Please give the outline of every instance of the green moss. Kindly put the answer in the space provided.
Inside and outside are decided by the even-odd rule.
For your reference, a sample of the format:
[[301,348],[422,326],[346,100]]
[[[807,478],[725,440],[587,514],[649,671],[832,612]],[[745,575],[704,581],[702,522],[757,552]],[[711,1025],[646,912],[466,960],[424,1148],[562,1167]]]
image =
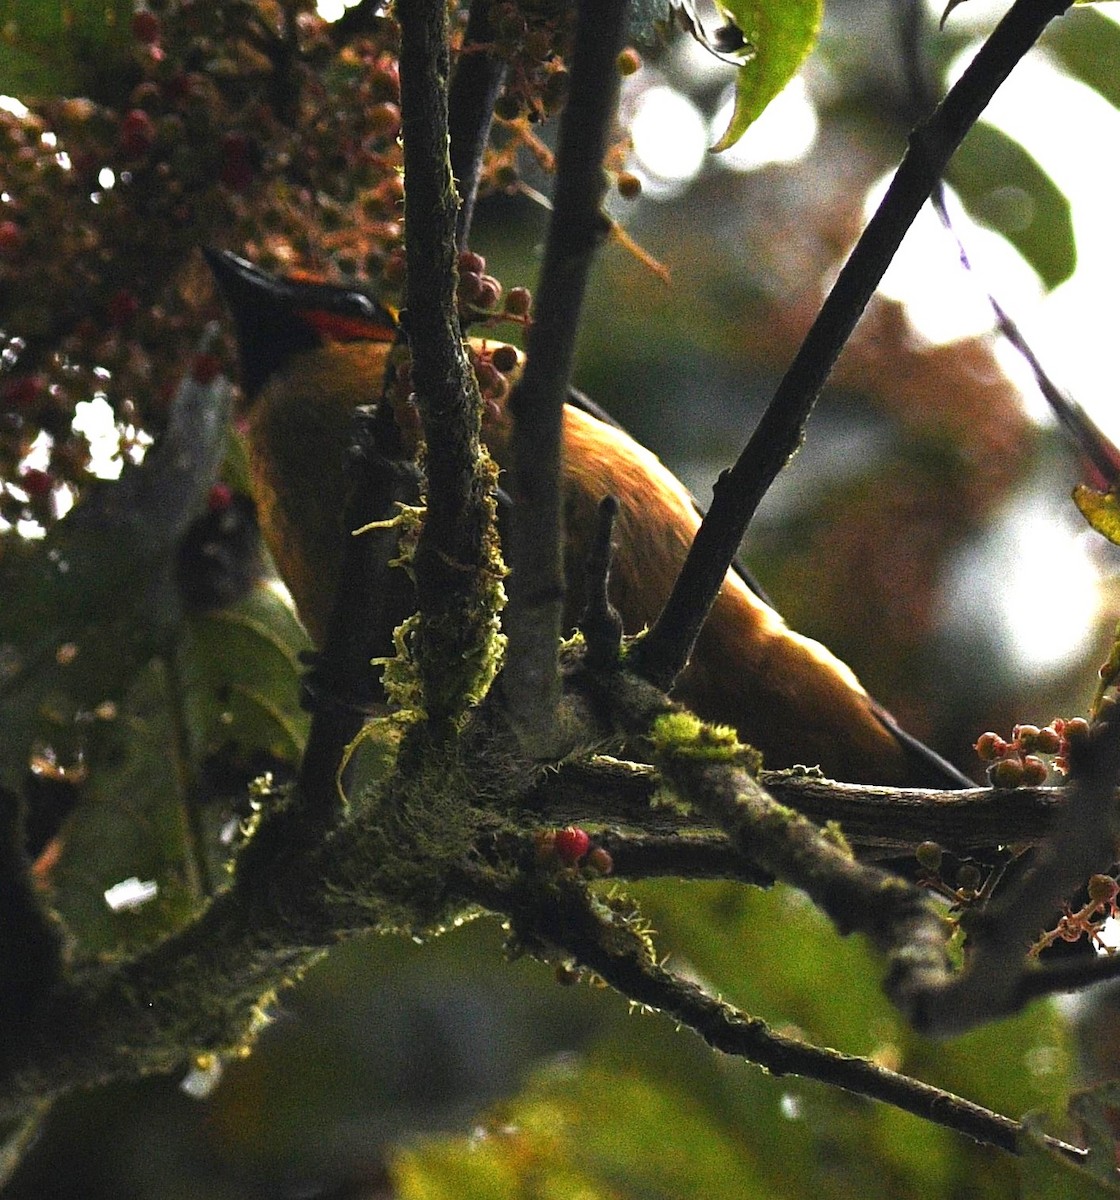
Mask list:
[[736,763],[755,773],[760,767],[761,759],[756,750],[739,741],[736,730],[732,727],[704,722],[693,714],[683,710],[659,714],[654,720],[650,732],[650,739],[657,755],[668,758],[682,758],[698,761]]

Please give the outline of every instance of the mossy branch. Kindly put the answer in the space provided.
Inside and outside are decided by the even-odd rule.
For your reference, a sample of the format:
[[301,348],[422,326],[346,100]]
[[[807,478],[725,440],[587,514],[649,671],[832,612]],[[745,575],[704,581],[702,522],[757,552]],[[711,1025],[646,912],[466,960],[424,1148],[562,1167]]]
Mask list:
[[[749,1060],[776,1075],[798,1075],[893,1105],[987,1145],[1017,1154],[1021,1124],[958,1096],[860,1058],[787,1037],[659,964],[645,933],[623,903],[613,903],[589,892],[575,879],[559,877],[543,882],[525,877],[510,888],[494,873],[475,869],[470,887],[490,908],[508,915],[516,943],[534,947],[545,957],[573,959],[631,1000],[668,1015],[700,1036],[714,1049]],[[1076,1160],[1084,1156],[1080,1150],[1052,1138],[1053,1145]]]
[[407,282],[407,330],[412,357],[412,376],[423,422],[426,445],[427,513],[414,561],[420,617],[415,649],[430,725],[437,737],[445,736],[468,707],[484,691],[496,666],[496,611],[501,602],[501,570],[494,523],[495,471],[481,444],[482,403],[475,378],[465,354],[456,303],[457,271],[456,219],[459,207],[448,154],[449,25],[444,0],[400,0],[395,9],[401,33],[400,66],[404,157]]

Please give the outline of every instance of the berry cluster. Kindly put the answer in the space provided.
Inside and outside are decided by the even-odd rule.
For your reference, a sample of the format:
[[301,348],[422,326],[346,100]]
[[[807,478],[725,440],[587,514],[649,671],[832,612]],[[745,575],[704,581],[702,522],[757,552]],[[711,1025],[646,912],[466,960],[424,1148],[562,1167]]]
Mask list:
[[992,787],[1008,788],[1043,785],[1049,774],[1049,767],[1042,756],[1053,756],[1053,767],[1063,774],[1068,773],[1070,747],[1088,736],[1089,726],[1083,718],[1065,719],[1057,718],[1044,728],[1026,724],[1015,725],[1010,742],[990,731],[981,735],[974,747],[982,761],[988,763],[987,774]]
[[582,865],[596,875],[609,875],[613,869],[613,859],[606,849],[595,844],[589,834],[580,827],[570,826],[559,830],[543,830],[536,835],[535,842],[536,858],[539,865],[545,866],[577,869]]
[[[402,238],[396,25],[387,17],[370,18],[359,37],[343,40],[304,3],[280,7],[258,0],[150,0],[73,96],[46,98],[23,111],[0,110],[0,519],[13,522],[27,515],[28,504],[64,484],[79,494],[88,477],[89,446],[71,427],[77,403],[95,398],[111,405],[128,456],[140,430],[157,431],[204,323],[218,311],[210,281],[197,255],[198,245],[233,245],[269,268],[307,267],[335,277],[378,275]],[[47,446],[49,483],[27,475],[31,445]],[[40,502],[36,516],[49,522],[54,508]]]
[[1043,934],[1031,948],[1030,955],[1035,956],[1057,941],[1076,942],[1087,935],[1098,948],[1113,953],[1112,949],[1104,944],[1101,934],[1106,919],[1120,917],[1117,898],[1120,893],[1120,883],[1110,875],[1094,874],[1088,882],[1088,901],[1076,911],[1067,906],[1055,928]]

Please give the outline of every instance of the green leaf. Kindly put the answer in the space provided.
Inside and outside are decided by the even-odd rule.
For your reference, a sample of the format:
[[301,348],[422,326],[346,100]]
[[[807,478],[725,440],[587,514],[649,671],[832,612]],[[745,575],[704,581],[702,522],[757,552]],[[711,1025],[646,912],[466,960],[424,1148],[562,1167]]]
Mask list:
[[1049,26],[1040,44],[1056,56],[1066,73],[1092,88],[1115,107],[1120,107],[1120,75],[1115,68],[1120,58],[1120,25],[1092,8],[1079,8]]
[[816,42],[822,18],[824,0],[723,0],[718,6],[740,30],[745,40],[754,50],[754,55],[737,70],[735,109],[727,129],[712,149],[717,152],[727,149],[736,143],[771,101],[793,77]]
[[1076,249],[1070,203],[1061,190],[1021,145],[993,126],[978,121],[950,163],[946,177],[972,216],[1005,237],[1036,270],[1048,290],[1070,277],[1076,265]]
[[1120,545],[1120,498],[1113,492],[1101,493],[1085,485],[1078,484],[1072,494],[1076,506],[1092,528],[1112,543]]
[[[115,716],[97,719],[88,737],[84,764],[89,778],[78,806],[63,829],[61,860],[52,875],[56,904],[84,947],[105,950],[146,941],[175,927],[198,901],[189,884],[200,866],[209,871],[222,862],[213,822],[198,815],[206,797],[201,782],[205,763],[217,750],[233,748],[248,762],[256,751],[294,762],[305,741],[309,717],[298,707],[299,651],[308,647],[306,636],[287,603],[263,584],[233,607],[186,620],[177,646],[149,662],[137,677]],[[158,883],[158,899],[133,911],[113,913],[104,900],[105,890],[131,875]],[[203,833],[205,845],[194,844],[197,832]]]
[[[51,873],[52,901],[85,951],[117,951],[149,942],[179,925],[199,900],[187,888],[184,864],[190,851],[184,819],[189,764],[185,761],[171,701],[175,682],[165,662],[154,659],[137,677],[112,719],[99,720],[90,734],[86,762],[89,777],[79,803],[63,829],[61,858]],[[160,889],[155,899],[135,909],[112,912],[104,892],[129,877],[155,882]]]
[[87,94],[95,77],[104,77],[108,60],[120,61],[127,52],[134,0],[0,0],[0,94],[14,95],[24,99],[53,95]]
[[234,606],[187,618],[181,656],[187,705],[202,757],[232,743],[241,751],[258,751],[294,763],[303,749],[310,719],[299,705],[300,653],[312,647],[289,603],[270,586],[258,586]]

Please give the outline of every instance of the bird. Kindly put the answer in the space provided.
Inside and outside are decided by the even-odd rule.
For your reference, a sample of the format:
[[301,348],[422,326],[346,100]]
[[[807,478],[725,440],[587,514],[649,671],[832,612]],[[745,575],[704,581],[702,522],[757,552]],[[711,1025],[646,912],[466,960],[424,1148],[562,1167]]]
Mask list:
[[[343,471],[354,407],[378,399],[398,331],[396,316],[358,290],[300,277],[271,274],[229,251],[206,250],[206,257],[233,319],[247,410],[245,429],[253,491],[264,539],[313,642],[321,644],[339,575],[345,484]],[[851,668],[820,643],[791,629],[738,564],[729,573],[672,695],[705,720],[733,726],[741,738],[760,751],[766,768],[816,767],[833,780],[889,786],[957,789],[975,786],[969,778],[906,731],[868,694]],[[651,626],[667,598],[702,516],[689,491],[656,456],[575,392],[563,412],[563,508],[565,521],[566,623],[574,628],[584,605],[586,559],[597,529],[600,501],[611,495],[618,501],[609,594],[628,635]],[[500,470],[507,470],[512,419],[502,397],[486,400],[482,437]],[[470,341],[477,357],[508,366],[511,383],[520,372],[524,355],[498,341],[474,338]]]

